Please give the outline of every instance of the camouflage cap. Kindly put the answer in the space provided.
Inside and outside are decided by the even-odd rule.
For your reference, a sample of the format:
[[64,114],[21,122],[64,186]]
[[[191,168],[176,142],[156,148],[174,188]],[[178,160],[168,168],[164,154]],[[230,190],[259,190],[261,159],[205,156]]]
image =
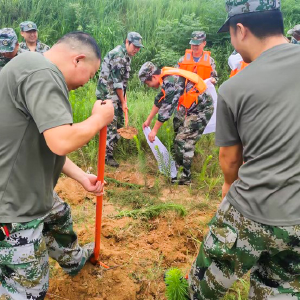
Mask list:
[[191,37],[190,43],[188,44],[195,45],[199,45],[204,41],[206,40],[206,35],[204,31],[193,31]]
[[139,75],[138,73],[139,78],[142,83],[145,83],[146,80],[154,74],[154,73],[158,68],[151,62],[147,62],[143,64],[139,71]]
[[36,30],[37,32],[38,28],[37,30],[37,25],[33,22],[29,21],[25,21],[21,23],[20,24],[20,30],[24,32],[32,30]]
[[228,17],[226,21],[223,26],[219,29],[218,33],[223,32],[228,32],[229,30],[229,22],[230,18],[236,15],[248,13],[252,13],[273,10],[280,9],[280,0],[225,0],[226,10],[228,14]]
[[298,24],[293,27],[295,28],[290,29],[287,33],[287,34],[292,35],[296,34],[299,35],[300,35],[300,24]]
[[4,53],[13,52],[18,41],[17,35],[16,35],[15,31],[11,28],[2,28],[4,29],[0,29],[0,53]]
[[144,47],[141,42],[142,42],[142,38],[140,34],[136,32],[129,32],[127,36],[128,41],[132,42],[134,46],[141,48],[141,47],[145,48]]

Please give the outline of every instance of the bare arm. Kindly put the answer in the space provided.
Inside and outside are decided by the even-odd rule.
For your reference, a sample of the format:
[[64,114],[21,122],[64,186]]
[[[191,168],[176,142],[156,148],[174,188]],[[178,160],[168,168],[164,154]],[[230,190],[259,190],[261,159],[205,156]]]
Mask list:
[[111,101],[107,101],[102,106],[100,101],[96,101],[93,109],[92,114],[88,119],[82,122],[71,125],[64,125],[52,128],[44,131],[43,133],[47,144],[51,151],[56,154],[62,156],[67,154],[81,147],[87,143],[91,139],[105,126],[109,124],[113,119],[114,113],[113,106]]
[[143,124],[143,130],[146,127],[150,126],[151,122],[157,113],[158,113],[159,109],[156,105],[153,105],[153,106],[149,115],[146,120]]
[[125,112],[125,109],[127,109],[127,100],[125,96],[124,98],[124,93],[123,89],[117,89],[115,90],[118,96],[121,103],[123,112]]
[[101,193],[103,189],[104,184],[99,181],[97,181],[97,176],[90,174],[85,173],[83,170],[76,165],[68,158],[66,158],[66,161],[63,167],[62,171],[64,174],[80,183],[87,191],[95,193],[98,197]]
[[152,142],[155,140],[155,136],[156,136],[158,131],[163,124],[162,122],[158,121],[156,121],[154,126],[152,130],[149,134],[148,137],[149,141]]
[[230,188],[231,184],[238,178],[238,171],[243,162],[243,148],[241,144],[237,144],[237,145],[226,147],[220,147],[219,158],[220,165],[224,175],[224,184],[222,188],[222,197],[225,197]]

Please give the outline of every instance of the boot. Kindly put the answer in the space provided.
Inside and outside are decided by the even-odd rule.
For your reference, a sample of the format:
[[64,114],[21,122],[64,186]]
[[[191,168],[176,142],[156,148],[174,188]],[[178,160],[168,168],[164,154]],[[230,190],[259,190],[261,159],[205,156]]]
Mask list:
[[116,161],[115,160],[112,156],[107,156],[105,161],[106,165],[107,165],[117,168],[119,167],[119,163]]

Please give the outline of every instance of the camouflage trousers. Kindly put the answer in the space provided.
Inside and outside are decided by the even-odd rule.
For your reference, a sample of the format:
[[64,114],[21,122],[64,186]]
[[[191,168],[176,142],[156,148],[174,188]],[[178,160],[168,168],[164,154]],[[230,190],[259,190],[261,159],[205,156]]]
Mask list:
[[124,126],[124,114],[122,108],[121,103],[118,97],[116,96],[117,98],[112,97],[111,99],[114,107],[114,116],[113,120],[107,127],[107,132],[106,153],[106,157],[110,156],[111,158],[113,155],[113,151],[116,144],[120,138],[120,136],[116,130]]
[[173,146],[174,148],[174,157],[176,162],[177,168],[183,167],[182,178],[191,179],[191,169],[192,161],[194,156],[195,146],[197,142],[200,138],[206,126],[209,121],[211,116],[208,119],[206,114],[200,112],[197,114],[192,114],[186,117],[186,110],[182,105],[179,110],[180,111],[176,111],[173,121],[173,124],[175,135]]
[[90,255],[87,250],[82,248],[78,245],[77,236],[73,230],[71,214],[69,205],[62,201],[54,192],[54,204],[50,213],[43,217],[26,223],[12,223],[8,225],[11,235],[0,242],[0,300],[26,300],[24,299],[39,300],[44,299],[49,285],[49,256],[57,261],[64,270],[71,275],[76,275],[84,265]]
[[209,224],[209,231],[202,244],[198,255],[193,265],[189,275],[189,282],[190,296],[192,300],[201,300],[206,299],[213,300],[222,299],[226,292],[234,282],[245,274],[250,270],[250,286],[249,299],[254,300],[278,299],[295,300],[300,299],[300,225],[285,227],[265,225],[246,218],[233,207],[225,197],[216,214]]

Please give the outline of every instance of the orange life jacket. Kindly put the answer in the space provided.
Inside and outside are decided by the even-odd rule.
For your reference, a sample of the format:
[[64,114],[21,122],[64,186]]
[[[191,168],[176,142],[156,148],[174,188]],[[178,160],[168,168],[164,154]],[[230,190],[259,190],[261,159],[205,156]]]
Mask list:
[[210,78],[211,74],[212,70],[213,71],[212,67],[210,63],[210,52],[208,51],[203,51],[203,53],[201,59],[197,62],[194,61],[191,49],[187,49],[183,60],[181,63],[178,63],[180,69],[186,70],[189,71],[196,73],[204,80]]
[[[163,79],[165,76],[174,75],[180,76],[185,78],[185,87],[184,94],[179,98],[178,109],[177,107],[178,111],[181,105],[185,107],[187,109],[189,109],[194,102],[198,103],[198,96],[204,92],[207,88],[205,82],[196,74],[192,72],[176,68],[167,67],[163,67],[162,70],[160,77],[160,85],[164,84],[163,83]],[[187,93],[186,88],[188,81],[192,82],[194,84],[192,88],[191,88]],[[163,100],[165,97],[165,92],[162,88],[162,91],[163,95],[159,101],[159,102]]]
[[242,70],[247,66],[250,64],[246,63],[242,60],[239,64],[238,68],[235,68],[237,69],[231,71],[230,78],[232,77]]

